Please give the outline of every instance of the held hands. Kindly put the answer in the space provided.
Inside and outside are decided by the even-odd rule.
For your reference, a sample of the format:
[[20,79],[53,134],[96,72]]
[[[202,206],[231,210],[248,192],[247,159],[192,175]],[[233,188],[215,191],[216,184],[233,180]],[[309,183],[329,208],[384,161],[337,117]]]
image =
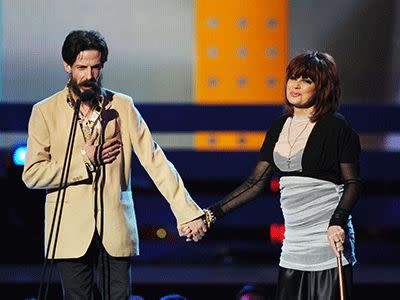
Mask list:
[[343,246],[345,238],[345,233],[343,229],[339,226],[335,225],[329,227],[327,232],[328,236],[328,240],[331,246],[337,257],[340,257],[340,253],[344,250],[344,246]]
[[94,145],[98,135],[98,133],[95,129],[92,135],[89,140],[85,143],[84,149],[86,152],[89,159],[94,166],[98,166],[102,164],[107,164],[112,163],[116,159],[120,152],[121,142],[118,137],[111,138],[101,145]]
[[178,226],[178,231],[180,236],[186,236],[186,241],[193,241],[197,242],[197,241],[201,240],[207,230],[207,227],[203,219],[203,217],[198,218],[191,221]]

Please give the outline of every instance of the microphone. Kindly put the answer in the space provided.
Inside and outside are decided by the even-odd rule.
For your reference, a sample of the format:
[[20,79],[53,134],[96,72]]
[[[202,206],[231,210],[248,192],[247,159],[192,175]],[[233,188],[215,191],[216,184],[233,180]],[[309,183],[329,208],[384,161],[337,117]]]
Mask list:
[[92,102],[96,95],[96,92],[92,90],[88,90],[83,92],[82,92],[80,96],[77,100],[75,104],[75,110],[79,110],[81,103],[89,103],[90,106],[92,104],[89,102]]

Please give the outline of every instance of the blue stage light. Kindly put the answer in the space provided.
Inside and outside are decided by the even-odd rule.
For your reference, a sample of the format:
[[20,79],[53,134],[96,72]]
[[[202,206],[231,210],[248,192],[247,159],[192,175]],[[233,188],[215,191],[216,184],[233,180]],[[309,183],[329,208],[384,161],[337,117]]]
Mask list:
[[26,145],[23,145],[16,147],[13,153],[13,163],[16,165],[20,166],[24,165],[26,156],[27,147]]

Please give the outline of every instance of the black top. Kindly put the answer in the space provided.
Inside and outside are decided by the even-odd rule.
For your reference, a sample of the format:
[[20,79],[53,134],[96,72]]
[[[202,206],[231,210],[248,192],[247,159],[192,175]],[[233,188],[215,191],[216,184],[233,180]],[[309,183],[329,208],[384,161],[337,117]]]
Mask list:
[[288,115],[282,116],[273,122],[267,133],[263,144],[261,148],[259,160],[266,161],[272,166],[275,172],[279,172],[280,176],[303,176],[316,178],[329,181],[338,184],[343,183],[340,167],[340,163],[358,163],[360,151],[360,143],[358,135],[350,126],[343,116],[338,114],[324,116],[317,121],[306,143],[302,159],[302,172],[282,172],[278,169],[273,160],[273,151],[282,129]]
[[302,159],[302,172],[282,172],[278,169],[273,160],[273,152],[280,133],[288,115],[282,116],[273,122],[267,133],[260,151],[259,160],[251,174],[243,183],[221,200],[208,208],[218,220],[231,211],[240,207],[256,197],[265,190],[272,176],[276,171],[281,176],[305,176],[330,181],[336,184],[344,183],[344,192],[331,218],[329,225],[338,225],[343,228],[346,226],[349,214],[358,200],[361,190],[361,181],[359,177],[359,165],[360,143],[358,135],[340,114],[322,116],[316,123],[306,143]]

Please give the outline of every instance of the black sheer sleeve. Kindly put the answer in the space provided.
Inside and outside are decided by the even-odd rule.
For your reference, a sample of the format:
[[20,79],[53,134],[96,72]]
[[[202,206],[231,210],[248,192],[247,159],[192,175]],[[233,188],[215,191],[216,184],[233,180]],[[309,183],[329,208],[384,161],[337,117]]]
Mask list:
[[273,172],[270,164],[266,161],[259,160],[257,164],[252,173],[243,183],[232,192],[225,197],[220,201],[213,205],[207,208],[212,214],[214,218],[213,222],[214,221],[221,218],[228,213],[233,210],[243,205],[253,199],[261,193],[265,188],[268,184]]
[[343,229],[346,226],[348,218],[353,207],[354,207],[360,196],[362,186],[361,181],[359,177],[359,163],[341,163],[340,166],[342,175],[344,182],[344,190],[341,199],[330,220],[329,226],[336,225],[341,226]]

